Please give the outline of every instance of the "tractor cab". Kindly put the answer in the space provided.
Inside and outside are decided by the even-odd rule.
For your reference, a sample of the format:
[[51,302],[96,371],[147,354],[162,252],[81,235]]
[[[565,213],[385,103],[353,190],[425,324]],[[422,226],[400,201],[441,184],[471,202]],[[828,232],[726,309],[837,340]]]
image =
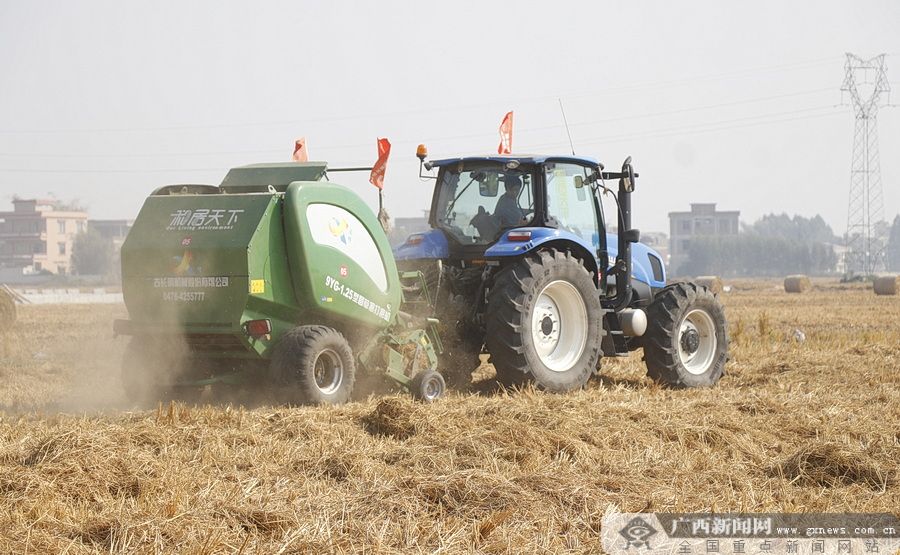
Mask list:
[[[432,228],[442,231],[447,240],[450,251],[476,255],[484,253],[492,245],[509,239],[509,231],[519,228],[551,228],[573,233],[595,257],[601,246],[602,212],[597,198],[586,184],[587,178],[598,169],[597,161],[585,158],[552,158],[540,156],[499,156],[445,159],[432,162],[432,166],[438,169],[430,219]],[[524,236],[513,234],[512,241]]]
[[600,196],[590,184],[602,167],[593,158],[568,156],[514,156],[513,155],[453,158],[425,162],[422,166],[437,173],[420,177],[436,180],[429,218],[431,232],[413,235],[395,250],[398,260],[442,259],[452,267],[466,269],[476,279],[478,266],[497,264],[526,252],[543,243],[548,247],[561,242],[589,265],[593,272],[606,267],[616,251],[615,244],[609,248]]

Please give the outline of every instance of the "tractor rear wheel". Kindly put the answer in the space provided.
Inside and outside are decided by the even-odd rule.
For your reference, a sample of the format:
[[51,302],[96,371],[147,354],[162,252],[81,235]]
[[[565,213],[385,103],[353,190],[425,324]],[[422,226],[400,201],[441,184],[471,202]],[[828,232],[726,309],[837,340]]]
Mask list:
[[600,354],[600,339],[602,335],[602,311],[598,291],[591,275],[579,259],[566,252],[547,250],[520,261],[501,271],[489,293],[486,314],[486,344],[500,382],[505,385],[515,385],[530,377],[539,388],[554,392],[565,392],[583,387],[596,367]]
[[647,308],[648,328],[641,340],[649,376],[659,382],[675,387],[700,387],[713,385],[722,377],[728,356],[727,326],[723,307],[708,288],[690,282],[671,284],[658,293]]
[[341,333],[330,327],[318,325],[308,325],[295,328],[284,335],[275,349],[270,366],[272,380],[279,389],[285,402],[293,404],[339,404],[349,401],[355,379],[355,361],[350,345]]

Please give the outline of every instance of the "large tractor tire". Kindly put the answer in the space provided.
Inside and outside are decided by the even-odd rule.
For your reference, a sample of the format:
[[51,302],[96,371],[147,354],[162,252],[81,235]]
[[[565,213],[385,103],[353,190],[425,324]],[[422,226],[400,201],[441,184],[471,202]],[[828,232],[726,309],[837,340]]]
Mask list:
[[500,382],[505,385],[515,385],[529,378],[541,389],[554,392],[566,392],[583,387],[595,369],[601,353],[602,311],[597,288],[591,275],[581,262],[569,253],[547,250],[522,260],[500,272],[489,293],[486,314],[486,345]]
[[319,325],[298,326],[284,335],[275,349],[270,368],[272,380],[279,389],[281,400],[291,404],[339,404],[347,402],[350,398],[355,380],[355,361],[350,345],[341,333],[332,328]]
[[701,387],[714,385],[722,376],[728,356],[728,341],[726,320],[723,307],[710,290],[691,282],[671,284],[658,293],[647,308],[648,328],[641,340],[649,376],[658,382],[675,387]]

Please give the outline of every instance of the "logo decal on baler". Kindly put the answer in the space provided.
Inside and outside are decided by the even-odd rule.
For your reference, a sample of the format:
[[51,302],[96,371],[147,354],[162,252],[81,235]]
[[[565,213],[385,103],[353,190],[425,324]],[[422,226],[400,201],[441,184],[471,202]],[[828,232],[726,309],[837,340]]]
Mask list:
[[349,246],[352,240],[352,231],[346,219],[334,217],[329,222],[329,230],[333,236],[337,238],[344,245]]
[[190,250],[185,250],[181,257],[172,257],[175,264],[172,271],[176,276],[190,275],[195,273],[194,269],[192,265],[193,259],[193,255]]
[[317,244],[335,249],[357,264],[382,292],[387,292],[388,287],[387,274],[382,256],[370,232],[357,216],[342,207],[323,203],[312,203],[306,207],[306,221],[312,238]]
[[177,210],[169,215],[171,219],[169,224],[166,228],[167,231],[178,230],[182,231],[207,230],[228,230],[233,229],[238,220],[239,215],[243,213],[244,209],[209,209],[203,208],[190,210]]

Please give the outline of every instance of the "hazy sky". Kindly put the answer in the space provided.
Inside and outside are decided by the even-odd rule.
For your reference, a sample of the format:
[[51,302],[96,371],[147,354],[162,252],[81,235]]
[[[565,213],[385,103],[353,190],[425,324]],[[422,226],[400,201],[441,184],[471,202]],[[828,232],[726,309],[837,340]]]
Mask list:
[[[889,74],[900,104],[900,1],[731,2],[308,2],[0,2],[0,210],[7,209],[11,195],[79,198],[96,218],[133,218],[150,190],[165,183],[219,183],[228,167],[254,162],[288,160],[296,137],[307,136],[311,158],[327,160],[331,166],[367,165],[375,161],[377,136],[387,136],[394,144],[385,184],[387,207],[393,216],[417,215],[429,205],[432,183],[417,180],[416,144],[426,142],[433,157],[496,152],[498,126],[505,111],[515,110],[515,152],[565,153],[570,150],[557,99],[563,100],[577,154],[596,156],[614,168],[629,154],[642,176],[634,202],[637,228],[668,231],[667,212],[687,209],[689,202],[717,202],[722,209],[740,209],[745,223],[769,212],[821,214],[839,234],[845,230],[853,120],[848,107],[840,105],[845,51],[866,57],[888,52]],[[884,108],[879,115],[879,128],[886,217],[900,212],[900,108]],[[362,174],[339,178],[375,204],[375,191]]]

